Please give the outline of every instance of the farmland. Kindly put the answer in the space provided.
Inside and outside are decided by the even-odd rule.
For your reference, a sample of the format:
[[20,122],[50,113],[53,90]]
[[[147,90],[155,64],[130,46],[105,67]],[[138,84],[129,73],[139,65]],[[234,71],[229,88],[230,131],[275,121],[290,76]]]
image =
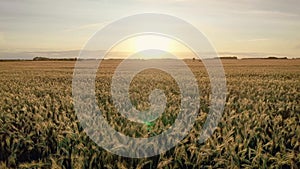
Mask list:
[[[200,110],[193,127],[189,133],[178,145],[166,152],[159,155],[147,158],[136,159],[121,157],[113,154],[98,146],[87,136],[80,124],[75,113],[72,97],[72,84],[74,61],[26,61],[0,62],[0,168],[159,168],[246,168],[299,168],[300,160],[300,60],[274,60],[253,59],[249,60],[222,60],[227,82],[227,97],[223,116],[214,133],[206,142],[199,144],[198,140],[200,131],[209,110],[210,86],[208,76],[201,62],[189,60],[185,60],[197,79],[200,92]],[[110,89],[112,75],[121,60],[103,60],[96,78],[96,96],[98,105],[108,123],[118,131],[132,137],[149,137],[159,134],[172,125],[180,109],[180,91],[173,78],[164,72],[156,69],[150,69],[140,72],[133,80],[129,89],[131,102],[139,110],[147,110],[150,106],[148,99],[150,92],[156,88],[164,90],[167,98],[167,104],[164,112],[150,127],[144,124],[135,123],[128,120],[119,114],[111,100]]]

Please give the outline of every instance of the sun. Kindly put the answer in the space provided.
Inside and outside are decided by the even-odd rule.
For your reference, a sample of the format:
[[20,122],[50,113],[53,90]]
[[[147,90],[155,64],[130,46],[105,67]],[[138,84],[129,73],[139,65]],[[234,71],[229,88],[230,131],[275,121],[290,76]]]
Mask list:
[[166,51],[171,51],[173,50],[172,45],[172,39],[166,37],[153,35],[146,35],[142,36],[138,36],[133,39],[132,44],[131,44],[135,51],[138,52],[150,49],[156,49]]
[[[179,57],[180,59],[180,53],[185,53],[183,57],[187,56],[186,53],[191,53],[191,50],[183,44],[176,40],[172,38],[165,36],[159,35],[148,34],[144,35],[140,35],[131,37],[124,40],[115,45],[110,51],[116,55],[116,53],[119,53],[121,58],[123,58],[126,52],[126,55],[129,55],[143,51],[152,49],[161,50],[172,54]],[[121,53],[123,54],[121,57]]]

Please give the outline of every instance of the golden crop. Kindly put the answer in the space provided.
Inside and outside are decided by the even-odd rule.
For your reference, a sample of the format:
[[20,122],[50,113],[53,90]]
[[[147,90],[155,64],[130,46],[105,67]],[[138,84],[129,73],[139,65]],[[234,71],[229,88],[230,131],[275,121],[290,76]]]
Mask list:
[[[162,154],[150,158],[134,159],[117,156],[98,146],[86,135],[81,126],[74,111],[72,96],[72,78],[74,65],[74,61],[44,61],[0,62],[0,168],[299,168],[300,162],[300,59],[293,60],[223,60],[227,81],[228,95],[222,119],[212,137],[202,144],[198,143],[199,134],[209,110],[210,88],[209,79],[203,65],[199,61],[185,60],[198,80],[200,95],[200,110],[194,126],[187,137],[180,142],[177,146]],[[161,133],[173,124],[180,109],[180,91],[173,78],[166,73],[155,69],[150,69],[140,72],[133,80],[129,89],[131,102],[139,110],[147,110],[150,106],[148,99],[150,92],[156,88],[164,90],[167,100],[165,112],[152,124],[141,124],[130,121],[122,116],[115,108],[111,99],[110,88],[112,75],[120,60],[103,60],[96,77],[96,95],[99,107],[107,121],[118,131],[132,137],[150,137]]]

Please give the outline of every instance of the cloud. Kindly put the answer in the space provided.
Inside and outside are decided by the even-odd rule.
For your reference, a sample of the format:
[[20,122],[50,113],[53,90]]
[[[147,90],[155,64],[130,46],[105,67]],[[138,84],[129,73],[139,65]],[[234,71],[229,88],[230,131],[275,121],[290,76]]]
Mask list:
[[99,23],[87,24],[72,28],[64,30],[66,32],[78,31],[82,30],[93,29],[97,29],[101,28],[106,24],[110,22],[103,22]]
[[[275,57],[281,58],[285,57],[290,58],[296,57],[295,56],[287,55],[283,54],[274,53],[270,53],[254,52],[219,52],[218,55],[222,57],[223,56],[237,56],[239,58],[264,58],[272,56]],[[296,56],[297,57],[300,57],[300,56]]]
[[[38,57],[57,58],[75,58],[79,56],[80,50],[67,50],[63,51],[41,51],[23,52],[1,52],[0,50],[0,60],[3,59],[30,59],[28,60],[35,58],[33,57]],[[99,57],[100,54],[104,54],[105,51],[101,50],[97,50],[95,51],[84,51],[87,53],[85,53],[86,58],[92,58]]]
[[256,38],[255,39],[251,39],[239,40],[236,41],[240,42],[254,42],[263,41],[267,41],[271,39],[265,38]]
[[295,49],[300,49],[300,44],[298,45],[297,46],[296,44]]
[[265,18],[265,17],[274,18],[291,18],[296,17],[294,18],[300,17],[300,14],[297,13],[287,12],[272,10],[246,10],[244,11],[233,11],[233,13],[249,15],[252,15],[261,16]]
[[4,44],[5,40],[4,37],[4,33],[2,32],[0,32],[0,44]]
[[167,2],[187,2],[196,1],[194,0],[167,0],[163,1],[159,0],[137,0],[135,1],[144,2],[153,2],[157,3],[162,2],[160,3]]

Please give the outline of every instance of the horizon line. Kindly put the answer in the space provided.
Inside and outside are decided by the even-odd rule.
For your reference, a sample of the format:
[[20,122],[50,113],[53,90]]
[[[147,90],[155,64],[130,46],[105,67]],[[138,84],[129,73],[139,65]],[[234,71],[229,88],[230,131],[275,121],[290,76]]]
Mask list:
[[[221,57],[203,58],[204,59],[196,58],[152,58],[148,59],[134,58],[129,60],[177,60],[175,59],[184,60],[197,60],[197,61],[214,59],[233,60],[252,60],[250,59],[256,60],[254,59],[261,60],[284,60],[289,60],[300,59],[300,58],[278,57],[271,57],[273,56],[260,58],[256,57],[251,57],[241,58],[233,56],[232,57],[228,56],[230,57],[224,56],[226,57]],[[0,57],[0,61],[68,61],[87,60],[126,60],[126,58],[104,58],[100,59],[96,58],[80,58],[80,59],[76,57],[61,58],[57,58],[39,57],[34,57],[36,58],[28,59],[1,59]]]

